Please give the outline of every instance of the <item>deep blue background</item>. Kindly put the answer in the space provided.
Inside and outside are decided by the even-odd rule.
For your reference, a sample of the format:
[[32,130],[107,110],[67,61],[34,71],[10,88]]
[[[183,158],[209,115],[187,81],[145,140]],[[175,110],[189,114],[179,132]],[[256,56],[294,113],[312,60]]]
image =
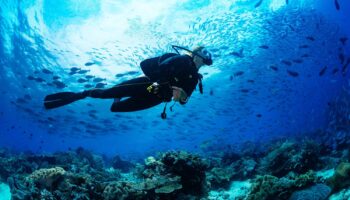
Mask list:
[[[336,10],[334,1],[300,0],[289,0],[289,4],[282,0],[263,0],[261,6],[255,7],[257,1],[210,1],[206,0],[190,1],[124,1],[90,0],[84,1],[62,0],[27,0],[23,1],[3,0],[0,9],[0,106],[0,147],[7,147],[21,151],[47,152],[83,146],[94,151],[113,155],[117,153],[127,157],[144,156],[159,150],[184,149],[201,152],[211,149],[220,149],[229,144],[235,147],[248,141],[263,142],[276,138],[298,136],[327,127],[327,103],[333,99],[348,85],[349,72],[344,77],[341,73],[331,74],[334,68],[342,68],[338,56],[341,51],[350,60],[349,43],[344,47],[338,39],[349,36],[350,29],[347,23],[349,19],[350,1],[340,0],[340,11]],[[42,108],[42,100],[46,94],[63,91],[83,91],[85,84],[97,84],[92,82],[79,83],[78,79],[90,75],[102,78],[107,87],[140,75],[139,61],[171,51],[171,44],[182,45],[190,48],[203,44],[214,53],[214,65],[200,70],[204,75],[204,96],[195,91],[186,106],[175,105],[173,113],[168,111],[168,119],[164,121],[159,117],[163,106],[139,112],[118,114],[108,112],[112,100],[87,99],[59,109],[47,111]],[[69,75],[71,67],[89,70],[86,74]],[[53,83],[53,76],[59,76],[59,81],[66,84],[66,88],[57,88]],[[290,76],[287,70],[298,71],[299,77]],[[326,65],[327,69],[322,77],[318,74]],[[282,61],[292,62],[290,67]],[[271,65],[276,66],[278,71],[271,69]],[[241,70],[243,75],[234,75]],[[29,76],[42,79],[32,80]],[[234,55],[241,51],[242,56]],[[117,74],[125,74],[121,78]]]

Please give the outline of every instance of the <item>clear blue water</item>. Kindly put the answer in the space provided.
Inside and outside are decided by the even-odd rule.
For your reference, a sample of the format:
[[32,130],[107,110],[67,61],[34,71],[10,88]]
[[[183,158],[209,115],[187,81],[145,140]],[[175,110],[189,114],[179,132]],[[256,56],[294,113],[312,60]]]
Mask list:
[[[204,152],[209,149],[219,149],[229,145],[237,147],[246,142],[262,142],[284,137],[293,137],[324,128],[327,122],[327,103],[336,97],[348,85],[349,72],[343,76],[340,72],[333,74],[335,68],[342,69],[338,56],[340,52],[350,56],[349,45],[342,45],[339,38],[349,37],[350,29],[347,23],[349,19],[350,1],[340,0],[340,11],[336,10],[334,1],[300,0],[289,0],[288,4],[283,0],[265,0],[257,7],[257,1],[247,0],[196,0],[161,1],[155,0],[140,1],[78,0],[3,0],[0,7],[0,113],[0,146],[19,151],[49,152],[82,146],[95,152],[111,155],[119,154],[128,157],[143,157],[160,150],[181,149],[197,152]],[[214,65],[199,70],[204,76],[204,94],[194,92],[188,104],[184,106],[176,104],[173,112],[168,111],[168,119],[161,120],[162,105],[143,111],[128,113],[112,113],[108,110],[113,100],[86,99],[58,109],[48,111],[43,108],[43,99],[47,94],[64,91],[83,91],[86,84],[97,84],[92,82],[79,83],[78,79],[90,75],[101,78],[107,87],[141,75],[139,63],[144,59],[172,51],[172,43],[190,48],[203,44],[214,54]],[[69,75],[73,66],[89,71],[84,74]],[[54,84],[54,76],[60,77],[59,81],[65,84],[64,89]],[[298,72],[299,76],[291,76],[287,70]],[[321,70],[327,65],[325,73],[320,77]],[[234,75],[243,70],[242,76]],[[271,66],[276,66],[278,70],[274,70]],[[121,77],[116,75],[126,73]]]

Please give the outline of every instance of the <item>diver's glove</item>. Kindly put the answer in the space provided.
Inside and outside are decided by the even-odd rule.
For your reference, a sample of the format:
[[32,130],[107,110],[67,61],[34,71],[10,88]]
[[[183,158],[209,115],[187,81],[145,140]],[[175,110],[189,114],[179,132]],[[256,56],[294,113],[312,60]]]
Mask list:
[[147,87],[147,91],[157,96],[163,100],[165,102],[170,102],[172,99],[172,90],[168,83],[163,83],[165,84],[155,82],[151,85]]
[[160,92],[160,85],[156,82],[151,85],[147,87],[147,91],[150,93],[157,94]]

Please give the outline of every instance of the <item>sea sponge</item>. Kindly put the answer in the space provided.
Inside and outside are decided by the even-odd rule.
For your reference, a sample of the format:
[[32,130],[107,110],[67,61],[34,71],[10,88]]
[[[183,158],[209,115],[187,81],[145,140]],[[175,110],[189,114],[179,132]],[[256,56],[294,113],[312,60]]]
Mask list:
[[34,171],[28,178],[28,180],[30,180],[37,184],[46,188],[52,188],[57,181],[64,177],[64,176],[66,172],[63,168],[59,167],[54,167],[56,168],[41,169]]
[[335,170],[335,171],[334,175],[327,180],[328,184],[332,187],[334,191],[337,191],[349,186],[350,186],[350,163],[347,163],[343,162],[339,164]]

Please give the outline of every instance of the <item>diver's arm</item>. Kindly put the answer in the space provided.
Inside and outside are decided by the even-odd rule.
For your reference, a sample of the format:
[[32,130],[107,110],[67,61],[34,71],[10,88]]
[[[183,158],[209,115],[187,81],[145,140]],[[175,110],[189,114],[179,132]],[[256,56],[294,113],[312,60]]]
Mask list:
[[187,81],[184,87],[180,88],[181,89],[182,89],[185,95],[182,96],[183,98],[179,100],[179,102],[182,106],[183,105],[187,103],[189,99],[196,87],[198,82],[197,79],[192,79],[188,81]]

